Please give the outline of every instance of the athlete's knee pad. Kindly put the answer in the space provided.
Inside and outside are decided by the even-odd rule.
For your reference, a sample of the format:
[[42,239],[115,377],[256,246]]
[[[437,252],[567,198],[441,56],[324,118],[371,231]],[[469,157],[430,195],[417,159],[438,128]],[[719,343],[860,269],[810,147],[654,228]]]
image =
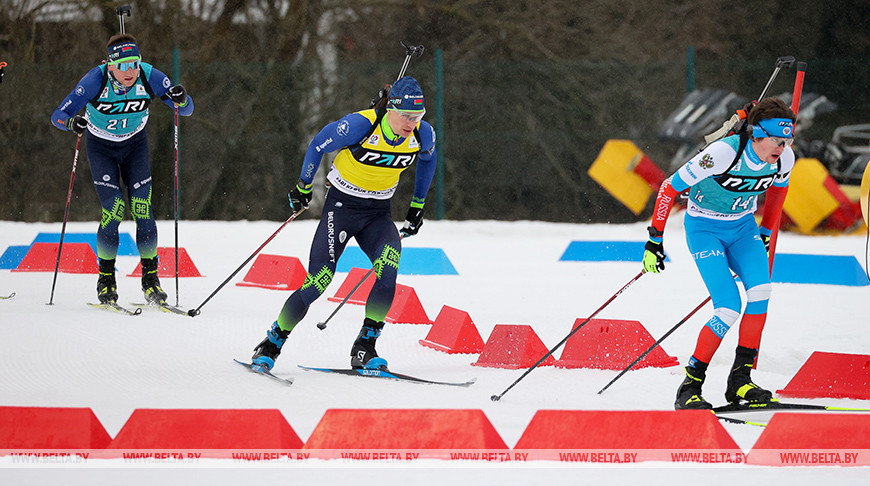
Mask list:
[[146,195],[142,196],[131,195],[130,199],[131,209],[131,213],[134,219],[137,220],[152,219],[151,200],[152,192],[150,186]]
[[746,290],[747,300],[749,303],[756,302],[764,300],[769,300],[772,292],[772,287],[770,283],[765,284],[757,285],[753,287]]
[[331,282],[334,275],[334,270],[325,265],[315,274],[308,273],[304,282],[299,291],[304,291],[310,288],[316,290],[318,297],[323,294],[328,286]]
[[385,276],[385,271],[393,271],[389,272],[394,276],[398,271],[400,259],[400,250],[396,249],[389,245],[385,245],[381,254],[373,263],[377,279],[380,280]]
[[123,198],[116,197],[112,202],[110,207],[102,207],[102,213],[100,227],[105,229],[111,225],[117,225],[122,221],[125,210],[125,204]]
[[732,327],[739,317],[740,313],[737,311],[724,307],[714,309],[713,316],[705,325],[712,330],[714,334],[720,338],[720,339],[724,337],[728,330]]
[[766,313],[768,304],[772,291],[772,287],[770,283],[766,283],[764,284],[760,284],[746,290],[747,301],[746,310],[745,309],[746,314],[762,314]]

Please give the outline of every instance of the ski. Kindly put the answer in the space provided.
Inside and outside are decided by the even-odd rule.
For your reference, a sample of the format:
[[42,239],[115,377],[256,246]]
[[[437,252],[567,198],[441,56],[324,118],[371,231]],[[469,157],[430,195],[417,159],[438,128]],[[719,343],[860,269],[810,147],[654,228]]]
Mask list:
[[428,380],[416,377],[388,371],[373,369],[346,369],[326,368],[310,367],[298,365],[301,368],[305,370],[339,374],[353,376],[361,376],[375,378],[381,378],[413,383],[452,386],[467,387],[476,382],[476,378],[463,382],[449,382]]
[[858,408],[829,406],[803,403],[781,402],[774,399],[773,401],[760,403],[730,403],[726,405],[715,407],[712,409],[715,414],[726,413],[734,413],[773,410],[817,410],[832,411],[855,412],[870,412],[870,408]]
[[762,427],[766,427],[767,423],[756,422],[737,418],[721,415],[714,414],[720,421],[728,423],[746,425],[750,425]]
[[138,308],[143,309],[151,308],[165,312],[170,313],[181,315],[188,315],[188,312],[180,308],[167,303],[165,301],[158,303],[132,303],[130,304]]
[[5,300],[10,299],[16,295],[15,291],[14,293],[13,291],[10,295],[6,296],[0,296],[0,299]]
[[90,306],[95,308],[102,309],[107,311],[119,313],[128,315],[132,316],[136,316],[142,313],[142,308],[137,308],[134,310],[128,309],[116,303],[86,303]]
[[236,359],[234,359],[235,362],[243,366],[250,371],[267,377],[277,381],[285,384],[289,386],[293,384],[293,379],[287,379],[279,377],[273,374],[269,371],[257,365],[247,362],[240,361]]

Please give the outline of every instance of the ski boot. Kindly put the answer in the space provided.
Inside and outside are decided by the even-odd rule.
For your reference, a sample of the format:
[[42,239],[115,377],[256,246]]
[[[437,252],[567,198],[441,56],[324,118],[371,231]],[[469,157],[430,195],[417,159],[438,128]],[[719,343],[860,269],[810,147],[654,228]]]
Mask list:
[[767,403],[774,400],[772,392],[762,388],[751,381],[750,373],[753,368],[757,350],[741,346],[737,346],[736,355],[732,370],[728,378],[725,394],[725,399],[730,403],[738,404],[742,402],[755,403]]
[[364,323],[359,334],[352,347],[351,354],[351,367],[355,369],[375,369],[387,371],[387,362],[385,359],[378,357],[375,347],[376,341],[379,336],[384,325],[384,321],[378,322],[369,318],[365,318]]
[[97,291],[99,302],[102,304],[116,303],[118,298],[116,281],[115,276],[115,259],[107,260],[99,259],[99,276],[97,284]]
[[675,404],[675,410],[692,409],[700,409],[704,410],[713,408],[711,404],[702,397],[701,391],[705,378],[707,363],[697,361],[694,365],[685,366],[686,377],[678,389]]
[[267,332],[267,337],[255,347],[251,361],[253,369],[261,368],[266,371],[270,371],[274,367],[274,363],[281,351],[281,349],[290,333],[290,331],[285,331],[281,329],[276,320]]
[[142,275],[141,279],[142,289],[147,302],[159,304],[166,302],[167,295],[160,286],[160,282],[157,274],[158,258],[156,257],[149,259],[141,259]]

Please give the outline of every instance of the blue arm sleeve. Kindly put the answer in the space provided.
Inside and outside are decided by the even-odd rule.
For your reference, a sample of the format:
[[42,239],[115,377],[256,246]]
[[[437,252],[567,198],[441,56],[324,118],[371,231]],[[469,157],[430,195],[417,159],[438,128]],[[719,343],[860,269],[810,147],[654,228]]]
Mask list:
[[[152,66],[150,77],[147,79],[157,97],[161,97],[161,101],[169,107],[174,109],[174,103],[167,98],[162,98],[167,92],[172,85],[171,81],[167,75]],[[194,104],[191,96],[187,93],[187,100],[183,103],[179,105],[179,116],[190,116],[194,110]]]
[[100,67],[95,67],[86,74],[77,84],[74,90],[66,96],[56,110],[52,113],[51,120],[53,125],[61,130],[68,131],[66,124],[67,120],[75,115],[85,107],[88,101],[98,95],[100,90],[103,76]]
[[679,194],[689,188],[689,184],[687,183],[680,177],[679,172],[675,172],[671,178],[671,185]]
[[427,194],[437,166],[437,156],[435,144],[436,136],[434,129],[428,122],[422,121],[419,128],[421,151],[418,157],[418,165],[416,169],[414,194],[412,202],[420,205],[424,204],[425,200]]
[[310,184],[320,165],[323,154],[335,151],[359,142],[372,126],[372,122],[365,117],[357,113],[351,113],[338,120],[328,124],[313,138],[308,147],[303,162],[300,177],[306,184]]

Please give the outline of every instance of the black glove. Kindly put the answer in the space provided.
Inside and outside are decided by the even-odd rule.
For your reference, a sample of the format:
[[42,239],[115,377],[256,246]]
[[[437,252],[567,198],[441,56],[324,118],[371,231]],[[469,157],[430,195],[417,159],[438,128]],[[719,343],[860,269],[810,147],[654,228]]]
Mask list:
[[185,88],[181,85],[176,85],[171,87],[170,87],[166,94],[169,99],[174,103],[179,105],[183,105],[187,100],[187,94]]
[[412,205],[409,209],[405,219],[404,225],[400,231],[404,237],[416,235],[423,223],[423,207],[416,207]]
[[80,135],[87,129],[88,124],[87,120],[83,117],[79,115],[75,115],[67,120],[65,124],[68,130]]
[[649,239],[645,246],[645,250],[643,260],[643,264],[645,272],[658,273],[665,269],[664,261],[666,257],[663,248],[663,243],[657,243]]
[[770,242],[771,238],[770,235],[762,235],[764,234],[760,235],[762,242],[764,243],[765,249],[769,257],[770,247]]
[[306,184],[301,178],[297,183],[288,193],[288,197],[292,209],[297,212],[304,208],[307,209],[312,198],[312,184]]

